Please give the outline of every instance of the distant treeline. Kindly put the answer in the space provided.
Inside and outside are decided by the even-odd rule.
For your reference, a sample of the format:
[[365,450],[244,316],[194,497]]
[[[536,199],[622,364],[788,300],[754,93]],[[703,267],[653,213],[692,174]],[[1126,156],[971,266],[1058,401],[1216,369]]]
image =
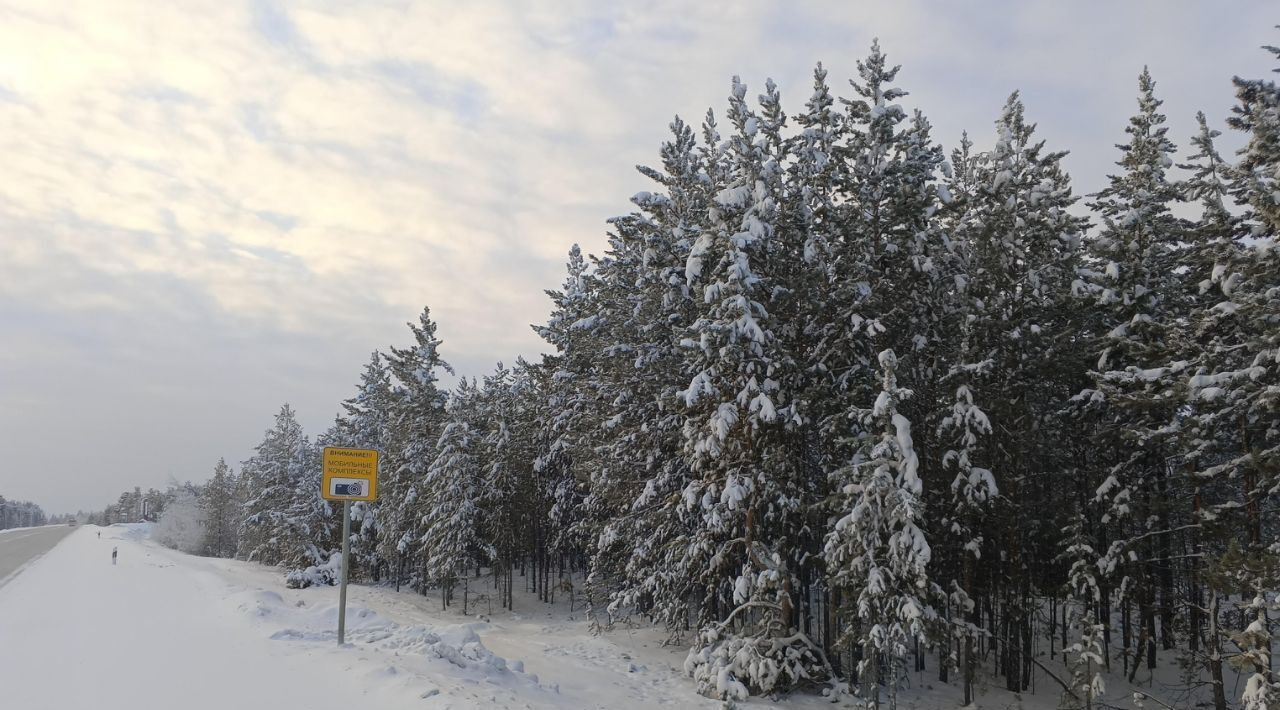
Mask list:
[[10,501],[0,494],[0,530],[15,528],[40,526],[49,522],[49,518],[39,505],[26,501]]

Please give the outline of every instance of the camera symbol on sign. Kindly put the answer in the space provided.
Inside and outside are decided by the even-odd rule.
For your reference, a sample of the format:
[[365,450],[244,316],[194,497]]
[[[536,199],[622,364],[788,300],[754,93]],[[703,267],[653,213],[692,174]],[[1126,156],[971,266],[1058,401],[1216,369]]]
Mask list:
[[341,496],[361,496],[364,492],[364,482],[356,481],[347,483],[334,483],[334,495]]

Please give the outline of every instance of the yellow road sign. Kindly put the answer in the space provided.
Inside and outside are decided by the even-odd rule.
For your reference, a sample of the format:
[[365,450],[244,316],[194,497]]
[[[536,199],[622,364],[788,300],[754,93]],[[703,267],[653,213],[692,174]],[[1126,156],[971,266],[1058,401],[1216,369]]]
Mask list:
[[377,476],[379,453],[375,450],[334,447],[324,447],[323,452],[323,467],[322,496],[329,500],[354,501],[374,501],[377,496]]

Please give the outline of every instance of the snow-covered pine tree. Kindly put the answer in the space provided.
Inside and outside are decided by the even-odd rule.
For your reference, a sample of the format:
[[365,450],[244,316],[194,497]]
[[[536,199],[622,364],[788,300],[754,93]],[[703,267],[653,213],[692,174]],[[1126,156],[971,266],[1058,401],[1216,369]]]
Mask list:
[[[593,453],[596,457],[582,508],[591,554],[591,570],[587,588],[593,623],[605,626],[639,612],[663,623],[674,640],[685,633],[695,612],[694,580],[683,566],[683,537],[690,525],[681,515],[678,495],[692,476],[681,450],[682,402],[671,374],[684,371],[684,353],[676,346],[693,320],[695,307],[685,276],[687,253],[705,227],[707,208],[721,170],[707,167],[721,158],[714,118],[710,112],[702,132],[711,147],[698,145],[692,129],[677,117],[671,124],[672,139],[661,146],[662,171],[642,166],[639,171],[657,182],[666,193],[641,192],[632,198],[640,212],[611,220],[608,251],[596,264],[595,338],[600,344],[590,380],[595,399],[603,405],[595,416]],[[607,599],[606,613],[600,614],[594,605]]]
[[[1240,205],[1245,206],[1253,223],[1251,233],[1256,238],[1266,235],[1274,235],[1280,222],[1280,168],[1280,87],[1273,81],[1262,79],[1245,79],[1237,77],[1232,80],[1236,88],[1237,103],[1228,121],[1229,127],[1247,133],[1248,142],[1240,151],[1240,159],[1232,169],[1231,193]],[[1267,46],[1263,48],[1280,61],[1280,47]],[[1280,74],[1280,68],[1272,71]]]
[[977,671],[977,648],[983,633],[977,622],[974,598],[984,547],[989,547],[983,535],[990,506],[999,492],[994,475],[990,470],[974,464],[974,459],[984,454],[984,439],[991,434],[990,420],[974,400],[973,387],[989,366],[989,361],[970,363],[967,331],[959,349],[960,359],[943,381],[955,387],[955,396],[950,413],[939,423],[939,437],[952,446],[942,456],[943,469],[954,473],[950,486],[950,499],[940,527],[941,536],[950,543],[951,553],[961,559],[951,560],[952,576],[948,619],[951,627],[951,637],[958,644],[952,657],[945,658],[943,663],[953,663],[961,669],[965,705],[974,701],[974,683]]
[[682,565],[702,588],[703,624],[684,666],[705,695],[740,700],[749,692],[766,692],[824,678],[830,672],[821,653],[795,625],[798,578],[796,565],[803,553],[795,547],[807,507],[794,458],[787,455],[790,428],[805,421],[785,387],[796,363],[772,331],[775,322],[768,309],[775,287],[757,269],[766,265],[773,250],[783,190],[784,145],[780,135],[785,119],[775,85],[767,81],[759,115],[747,108],[745,86],[735,76],[727,114],[736,132],[728,142],[730,180],[715,196],[708,211],[708,228],[700,233],[688,255],[685,276],[697,300],[704,304],[685,341],[691,377],[685,392],[684,454],[696,476],[680,494],[691,528]]
[[[545,361],[540,363],[522,363],[525,382],[521,396],[521,429],[532,459],[528,479],[523,487],[527,555],[522,572],[526,579],[526,591],[534,592],[540,601],[551,602],[554,598],[553,575],[557,586],[572,581],[563,577],[566,567],[572,569],[572,560],[566,560],[564,554],[576,551],[576,508],[581,502],[581,490],[572,468],[575,459],[567,442],[560,439],[552,424],[565,413],[551,396],[555,371],[552,364]],[[551,570],[558,564],[558,571]]]
[[[1116,603],[1127,603],[1131,594],[1138,603],[1149,668],[1154,668],[1157,640],[1163,638],[1165,648],[1172,648],[1172,615],[1175,606],[1172,565],[1152,565],[1145,560],[1169,558],[1175,542],[1169,501],[1177,496],[1167,463],[1174,453],[1174,418],[1181,405],[1182,362],[1176,360],[1173,335],[1181,331],[1187,305],[1181,263],[1187,225],[1171,211],[1182,199],[1182,186],[1167,176],[1176,147],[1168,137],[1152,78],[1145,68],[1139,78],[1138,112],[1130,119],[1119,165],[1122,169],[1090,204],[1104,225],[1088,243],[1090,261],[1075,289],[1092,294],[1096,308],[1093,383],[1078,396],[1093,427],[1095,450],[1109,453],[1096,458],[1101,470],[1094,500],[1101,508],[1102,533],[1109,544],[1099,544],[1099,567],[1113,576],[1103,587],[1117,590]],[[1108,619],[1111,599],[1101,599],[1100,618]],[[1160,611],[1160,634],[1155,624]]]
[[[1228,124],[1248,136],[1237,163],[1222,170],[1222,160],[1213,149],[1214,134],[1202,124],[1192,180],[1203,205],[1189,268],[1200,280],[1199,298],[1190,319],[1195,337],[1194,374],[1189,378],[1188,459],[1198,486],[1196,499],[1206,549],[1219,552],[1217,575],[1210,575],[1208,618],[1210,631],[1207,664],[1215,683],[1215,702],[1225,706],[1221,669],[1217,606],[1222,596],[1246,587],[1261,592],[1274,589],[1275,577],[1255,570],[1273,566],[1277,544],[1267,533],[1264,510],[1274,504],[1280,466],[1280,416],[1280,335],[1280,254],[1276,253],[1280,230],[1280,90],[1273,81],[1234,79],[1238,103]],[[1247,708],[1276,707],[1277,690],[1270,675],[1266,599],[1255,599],[1245,630],[1233,637],[1243,653],[1233,659],[1241,670],[1252,673],[1241,698]],[[1235,217],[1221,205],[1224,174],[1227,190],[1243,212]],[[1267,49],[1280,58],[1280,48]]]
[[1241,650],[1240,654],[1232,659],[1234,665],[1241,670],[1250,674],[1241,696],[1244,710],[1273,710],[1280,706],[1280,684],[1273,679],[1271,668],[1271,638],[1267,613],[1274,605],[1267,602],[1262,593],[1258,593],[1247,607],[1249,623],[1243,631],[1233,635],[1233,640]]
[[827,81],[827,72],[819,62],[814,71],[813,93],[806,104],[806,111],[794,116],[794,122],[803,129],[792,141],[793,160],[789,167],[792,196],[798,212],[796,216],[803,236],[802,263],[809,264],[823,274],[830,268],[831,244],[839,239],[836,234],[838,214],[836,199],[845,166],[838,153],[838,148],[847,138],[846,117],[835,108],[835,101]]
[[480,495],[480,469],[473,450],[477,443],[469,423],[466,408],[472,405],[470,389],[464,385],[450,401],[447,418],[437,445],[437,453],[423,482],[424,490],[429,490],[432,504],[422,518],[423,530],[419,543],[426,560],[424,572],[427,578],[442,587],[442,604],[447,606],[458,578],[467,576],[467,567],[476,565],[478,560],[492,558],[492,553],[476,554],[483,551],[480,535],[479,501]]
[[518,391],[520,381],[516,371],[498,363],[493,373],[485,376],[477,402],[477,413],[484,424],[479,443],[481,468],[480,499],[483,519],[485,544],[493,549],[491,569],[502,607],[513,608],[513,577],[523,549],[522,540],[524,511],[520,510],[522,486],[529,477],[532,460],[529,450],[523,448]]
[[585,547],[587,528],[580,516],[584,490],[595,460],[593,431],[599,427],[597,392],[598,360],[604,353],[596,334],[600,327],[595,297],[597,280],[590,274],[580,248],[575,244],[570,250],[565,283],[560,291],[546,291],[554,305],[547,325],[533,328],[556,352],[543,358],[542,368],[546,377],[546,399],[537,405],[541,446],[534,468],[552,501],[549,524],[551,535],[546,551],[560,558],[562,565],[567,555],[570,559]]
[[[848,412],[865,405],[878,389],[873,372],[877,345],[871,341],[885,332],[880,306],[896,307],[889,293],[874,291],[880,270],[901,264],[903,241],[915,238],[909,229],[898,230],[897,219],[902,216],[892,209],[892,202],[901,196],[899,126],[906,118],[906,111],[895,102],[907,93],[893,85],[900,67],[890,66],[876,41],[867,58],[858,62],[859,79],[851,82],[857,98],[842,100],[848,110],[843,119],[845,141],[835,147],[838,198],[830,220],[832,227],[826,284],[828,289],[826,316],[812,326],[818,331],[816,361],[831,373],[833,384],[827,420],[829,438],[837,441],[844,438]],[[839,467],[852,451],[841,451],[834,456]],[[882,281],[887,290],[890,278]]]
[[807,510],[803,521],[794,520],[787,526],[793,558],[788,561],[796,578],[796,625],[829,650],[829,595],[821,551],[829,514],[820,504],[832,494],[827,474],[839,458],[826,430],[829,421],[844,414],[845,398],[835,380],[847,374],[848,354],[835,347],[845,335],[837,320],[845,305],[838,299],[850,274],[857,275],[857,268],[846,271],[844,240],[850,207],[847,197],[850,170],[845,147],[850,141],[850,120],[827,85],[827,71],[819,64],[813,72],[813,91],[802,112],[793,117],[801,132],[788,141],[787,171],[769,256],[758,268],[772,285],[768,306],[773,322],[772,332],[780,350],[792,354],[796,364],[777,378],[802,415],[789,423],[776,451],[790,460],[792,493]]
[[810,360],[830,374],[830,384],[815,404],[825,428],[825,470],[840,470],[856,455],[856,441],[849,429],[879,390],[876,369],[877,352],[887,350],[908,354],[896,375],[916,396],[902,403],[904,416],[919,424],[915,443],[923,460],[937,461],[942,452],[936,429],[942,414],[940,381],[949,366],[944,360],[956,341],[945,332],[953,326],[955,254],[936,217],[951,195],[935,179],[947,169],[943,152],[930,138],[930,124],[920,112],[910,112],[899,102],[909,94],[896,83],[901,67],[891,64],[876,41],[867,57],[858,63],[858,76],[851,84],[855,95],[846,101],[844,141],[837,147],[839,204],[824,295],[817,296],[827,307],[813,314],[809,328],[819,334]]
[[1078,511],[1064,532],[1061,560],[1070,563],[1064,602],[1068,609],[1068,624],[1076,640],[1063,648],[1063,658],[1070,676],[1069,686],[1065,687],[1060,708],[1067,709],[1091,710],[1106,688],[1101,675],[1104,665],[1102,642],[1103,624],[1095,622],[1102,595],[1098,579],[1097,560],[1099,556],[1090,542],[1089,522],[1083,511]]
[[[1280,355],[1280,115],[1280,88],[1272,81],[1235,78],[1238,103],[1228,125],[1247,134],[1247,142],[1229,173],[1229,191],[1243,211],[1234,236],[1238,246],[1233,258],[1221,248],[1210,273],[1214,304],[1203,307],[1192,318],[1206,350],[1189,382],[1201,430],[1220,452],[1216,457],[1201,460],[1200,478],[1227,475],[1241,483],[1247,546],[1255,551],[1276,541],[1264,539],[1262,509],[1280,490]],[[1271,47],[1267,50],[1280,57],[1280,49]]]
[[[362,374],[354,396],[342,402],[344,416],[334,434],[333,445],[378,450],[381,457],[386,457],[394,442],[392,426],[393,409],[396,400],[392,390],[391,379],[380,352],[374,351]],[[356,501],[351,506],[352,539],[350,545],[353,575],[366,575],[375,580],[381,579],[386,563],[378,550],[381,536],[380,519],[383,502]],[[387,471],[395,459],[394,454],[391,459],[381,458],[379,474],[384,481]]]
[[424,557],[412,553],[414,542],[422,536],[421,519],[430,503],[423,498],[422,484],[434,456],[448,395],[438,387],[439,372],[454,373],[449,364],[440,357],[439,348],[442,342],[436,335],[437,326],[430,316],[430,308],[424,308],[416,323],[408,323],[414,342],[405,348],[391,347],[385,358],[388,371],[393,379],[391,412],[386,442],[385,461],[380,462],[380,494],[385,502],[379,509],[380,544],[379,553],[383,560],[395,566],[397,580],[407,573],[412,586],[425,593],[423,571]]
[[1280,607],[1274,591],[1280,581],[1280,559],[1272,551],[1247,549],[1233,540],[1211,567],[1214,586],[1239,592],[1242,600],[1236,605],[1238,615],[1233,623],[1242,628],[1228,635],[1239,652],[1229,656],[1230,664],[1242,674],[1249,674],[1241,698],[1245,708],[1251,710],[1274,710],[1280,707],[1280,684],[1273,675],[1271,657],[1272,649],[1269,614]]
[[976,167],[981,159],[973,153],[973,145],[965,133],[949,164],[940,166],[946,181],[935,188],[941,207],[938,228],[948,243],[936,267],[936,287],[946,316],[936,327],[939,334],[932,360],[939,374],[936,397],[942,414],[936,429],[943,470],[951,473],[949,492],[926,493],[926,499],[947,501],[927,533],[936,540],[933,578],[950,593],[943,613],[951,628],[950,645],[939,665],[939,679],[945,681],[952,665],[960,670],[965,704],[973,701],[977,667],[977,645],[985,632],[978,623],[978,592],[986,566],[981,556],[998,552],[987,535],[987,517],[999,492],[993,472],[984,466],[991,457],[991,423],[977,401],[990,374],[992,361],[973,337],[985,304],[969,284],[983,277],[973,244],[983,225],[976,215],[980,205],[971,198],[980,188]]
[[[1237,259],[1237,246],[1233,239],[1239,220],[1227,207],[1232,166],[1218,153],[1215,143],[1222,133],[1209,127],[1204,112],[1197,112],[1198,132],[1189,140],[1195,151],[1185,163],[1180,163],[1177,167],[1192,174],[1183,181],[1185,201],[1199,203],[1201,217],[1193,224],[1189,225],[1186,234],[1189,245],[1182,262],[1188,269],[1184,280],[1193,287],[1190,298],[1197,307],[1204,307],[1203,299],[1212,299],[1221,294],[1220,287],[1226,266]],[[1215,299],[1209,306],[1216,305]]]
[[247,501],[244,508],[245,518],[241,524],[239,555],[247,560],[283,566],[293,571],[325,563],[334,544],[332,512],[321,494],[318,452],[305,435],[291,406],[284,404],[252,457],[241,465],[241,478],[247,492]]
[[[1218,365],[1238,350],[1233,307],[1228,305],[1243,276],[1236,270],[1246,259],[1245,248],[1235,240],[1243,228],[1240,218],[1227,208],[1232,168],[1216,150],[1215,141],[1221,133],[1209,127],[1202,111],[1197,116],[1199,131],[1190,141],[1196,150],[1188,162],[1178,166],[1193,173],[1185,182],[1187,200],[1200,202],[1200,217],[1187,232],[1188,248],[1182,261],[1189,292],[1186,334],[1178,339],[1179,358],[1190,363],[1188,369],[1203,373]],[[1239,450],[1239,441],[1229,433],[1238,430],[1233,421],[1217,419],[1221,411],[1215,402],[1217,390],[1209,390],[1210,397],[1201,397],[1192,392],[1186,402],[1192,413],[1184,420],[1181,447],[1188,464],[1198,470],[1197,479],[1206,484],[1228,471],[1219,467],[1206,472],[1218,459]]]
[[878,708],[881,657],[888,659],[891,697],[895,697],[898,670],[912,643],[932,637],[938,618],[931,597],[933,590],[927,569],[932,554],[921,525],[924,515],[919,460],[913,446],[911,422],[899,412],[899,404],[913,394],[897,384],[895,373],[899,363],[892,350],[884,350],[877,356],[883,383],[873,406],[861,415],[858,453],[845,468],[837,471],[834,508],[842,514],[827,535],[824,553],[832,585],[840,591],[843,604],[839,611],[846,624],[842,642],[861,650],[859,669],[863,701]]
[[1001,657],[999,664],[1009,690],[1022,691],[1029,686],[1032,667],[1029,651],[1035,580],[1046,574],[1045,565],[1057,554],[1057,535],[1067,520],[1044,519],[1043,511],[1061,511],[1056,502],[1065,492],[1054,488],[1054,474],[1078,467],[1079,450],[1062,444],[1075,441],[1073,425],[1058,415],[1069,398],[1086,385],[1082,345],[1070,288],[1079,263],[1081,235],[1087,222],[1069,211],[1076,199],[1060,162],[1065,153],[1048,151],[1034,137],[1035,126],[1026,122],[1021,101],[1014,93],[996,121],[997,139],[994,148],[975,157],[965,168],[969,187],[964,206],[967,292],[974,309],[970,336],[973,349],[991,363],[983,388],[984,411],[992,424],[992,445],[986,467],[1000,474],[1000,497],[995,501],[983,536],[1002,551],[983,564],[983,604],[995,608],[1003,621],[998,626],[985,619]]
[[[858,63],[859,79],[852,82],[856,97],[847,103],[845,142],[836,149],[841,162],[839,186],[843,195],[838,238],[833,247],[837,272],[829,274],[835,318],[824,327],[829,333],[830,359],[843,358],[837,371],[849,405],[855,407],[877,389],[871,371],[877,351],[887,348],[912,355],[911,368],[920,367],[920,373],[899,373],[921,391],[941,374],[932,372],[932,358],[918,353],[937,346],[946,310],[940,299],[951,283],[942,279],[942,271],[951,257],[934,218],[947,192],[939,193],[934,177],[946,165],[942,149],[931,141],[929,123],[919,111],[910,113],[897,102],[908,93],[895,85],[900,66],[892,66],[876,42],[867,58]],[[921,411],[931,408],[921,401]],[[933,433],[921,432],[927,440]]]
[[204,547],[207,527],[207,512],[202,503],[204,492],[200,487],[188,484],[171,488],[168,495],[170,499],[159,516],[151,535],[153,539],[165,546],[189,554],[202,554]]
[[[1240,507],[1240,481],[1231,481],[1232,468],[1216,465],[1232,457],[1238,446],[1236,422],[1217,420],[1218,409],[1214,401],[1193,396],[1184,377],[1180,389],[1182,409],[1178,417],[1178,469],[1188,474],[1186,506],[1189,522],[1196,524],[1187,531],[1190,559],[1184,569],[1187,591],[1187,654],[1209,671],[1216,709],[1226,709],[1219,607],[1226,590],[1215,584],[1215,575],[1199,561],[1213,556],[1249,527]],[[1170,333],[1171,360],[1185,362],[1184,372],[1202,372],[1221,362],[1220,348],[1233,353],[1233,321],[1215,308],[1236,286],[1228,267],[1240,263],[1240,247],[1234,239],[1240,228],[1239,217],[1228,210],[1230,166],[1216,150],[1215,143],[1221,132],[1210,128],[1203,112],[1197,113],[1198,131],[1190,141],[1196,152],[1178,167],[1191,173],[1184,182],[1186,202],[1199,202],[1200,216],[1186,231],[1186,248],[1181,260],[1186,300],[1185,324],[1177,333]]]

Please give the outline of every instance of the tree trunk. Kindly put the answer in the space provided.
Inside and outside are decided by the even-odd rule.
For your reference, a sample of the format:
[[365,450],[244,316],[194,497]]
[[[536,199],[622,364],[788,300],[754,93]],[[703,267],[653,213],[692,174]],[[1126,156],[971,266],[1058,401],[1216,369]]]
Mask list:
[[1132,645],[1132,622],[1131,605],[1130,600],[1126,597],[1122,603],[1122,637],[1123,649],[1122,653],[1124,673],[1127,675],[1130,668],[1130,660],[1133,652]]
[[1147,651],[1147,666],[1149,671],[1154,675],[1157,662],[1157,652],[1156,631],[1155,610],[1149,602],[1144,613],[1146,629]]
[[1218,625],[1219,600],[1217,589],[1210,589],[1209,620],[1209,636],[1206,640],[1209,652],[1208,662],[1213,688],[1214,706],[1215,710],[1227,710],[1221,654],[1221,637]]
[[[1160,585],[1160,623],[1161,643],[1164,650],[1175,649],[1176,642],[1174,631],[1174,611],[1175,599],[1171,533],[1164,533],[1157,537],[1157,558],[1161,560],[1156,569]],[[1171,529],[1169,513],[1168,488],[1168,466],[1159,462],[1157,477],[1157,498],[1155,502],[1160,528],[1166,531]]]
[[861,673],[862,689],[862,694],[867,707],[875,710],[879,709],[878,684],[879,669],[878,664],[879,655],[872,644],[868,643],[863,645],[862,655],[864,660],[864,666]]
[[[1188,580],[1190,588],[1189,613],[1189,648],[1194,656],[1199,650],[1203,624],[1203,591],[1199,576],[1199,569],[1203,559],[1200,530],[1194,528],[1189,535],[1189,550],[1191,554],[1187,568]],[[1197,485],[1193,498],[1193,522],[1199,522],[1202,502],[1200,487]]]
[[1110,673],[1111,667],[1110,649],[1111,641],[1111,606],[1110,591],[1106,586],[1102,586],[1096,614],[1096,623],[1101,624],[1103,630],[1102,639],[1103,661],[1105,670]]

